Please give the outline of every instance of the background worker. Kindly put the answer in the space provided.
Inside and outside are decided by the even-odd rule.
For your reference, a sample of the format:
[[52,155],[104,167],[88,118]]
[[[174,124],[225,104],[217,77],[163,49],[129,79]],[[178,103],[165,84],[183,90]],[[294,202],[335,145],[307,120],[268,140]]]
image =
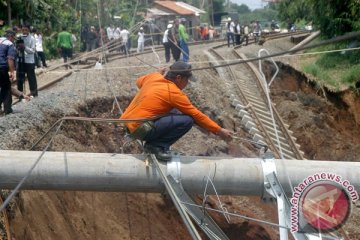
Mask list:
[[[58,50],[61,54],[64,60],[64,64],[65,63],[67,62],[67,58],[72,58],[72,52],[73,48],[72,41],[72,36],[68,31],[67,33],[66,28],[64,25],[62,28],[62,33],[61,31],[58,35],[57,42],[57,46]],[[66,65],[66,69],[71,66]]]
[[[194,122],[203,128],[213,133],[218,135],[225,140],[231,140],[231,131],[220,127],[220,126],[196,108],[192,104],[186,95],[182,90],[187,86],[189,80],[192,76],[190,65],[182,61],[178,61],[173,64],[165,76],[160,72],[151,73],[137,79],[137,84],[139,91],[134,98],[123,114],[120,119],[158,118],[151,123],[152,126],[140,140],[146,141],[144,148],[145,152],[155,154],[158,160],[165,161],[170,161],[171,157],[170,146],[183,136],[191,129]],[[147,123],[135,122],[131,122],[126,124],[131,134],[135,136],[142,130]]]
[[228,21],[226,25],[227,27],[227,44],[229,48],[230,46],[230,40],[232,41],[232,45],[235,46],[235,24],[229,16]]
[[143,52],[144,50],[145,35],[144,32],[143,27],[140,27],[138,34],[138,40],[137,53]]
[[171,47],[169,39],[169,31],[172,27],[172,24],[168,24],[167,28],[164,33],[163,38],[163,42],[165,53],[165,58],[167,64],[170,60],[170,55]]
[[37,81],[35,73],[35,61],[36,43],[35,39],[30,33],[30,25],[24,25],[22,28],[22,32],[23,36],[22,37],[23,43],[18,45],[19,51],[23,52],[24,54],[24,58],[23,71],[19,71],[18,76],[17,83],[17,87],[19,91],[23,92],[25,78],[25,74],[26,74],[28,79],[30,91],[31,96],[36,97],[38,96],[37,83]]
[[11,84],[10,80],[14,80],[15,63],[16,51],[15,47],[13,43],[15,38],[15,32],[11,30],[7,30],[4,37],[0,37],[0,105],[4,102],[4,111],[6,115],[12,112],[11,105],[12,104],[5,106],[6,99],[11,99]]
[[[48,67],[47,66],[44,52],[43,45],[43,37],[41,32],[34,28],[33,28],[32,32],[35,39],[36,45],[36,50],[37,54],[41,61],[43,69],[44,68]],[[39,64],[38,62],[37,64]]]
[[183,58],[182,58],[184,62],[188,62],[189,60],[189,50],[187,42],[189,38],[188,34],[187,33],[186,28],[182,23],[186,22],[185,21],[185,19],[176,19],[175,22],[175,27],[178,29],[179,39],[180,40],[179,45],[181,49],[182,55],[183,53]]

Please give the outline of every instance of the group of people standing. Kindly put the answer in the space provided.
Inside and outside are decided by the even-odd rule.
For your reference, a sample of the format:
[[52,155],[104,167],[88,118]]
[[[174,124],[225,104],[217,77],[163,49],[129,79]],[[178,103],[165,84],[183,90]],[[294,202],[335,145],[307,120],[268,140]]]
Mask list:
[[[182,59],[185,63],[189,61],[189,50],[187,42],[188,42],[189,38],[186,28],[184,24],[185,19],[177,19],[169,22],[165,31],[163,35],[162,42],[164,46],[165,50],[165,58],[167,63],[170,62],[171,56],[173,57],[174,61],[178,61],[182,55]],[[131,45],[130,32],[125,28],[116,27],[112,25],[106,28],[106,32],[108,41],[112,41],[120,46],[116,49],[128,55]],[[137,53],[143,52],[147,35],[150,36],[158,36],[158,33],[154,34],[145,34],[144,27],[140,27],[137,36]]]
[[216,32],[213,26],[208,27],[205,23],[204,25],[199,26],[196,28],[199,40],[213,40],[215,36]]
[[[18,96],[19,100],[32,98],[38,96],[37,81],[35,72],[36,58],[36,54],[38,54],[42,61],[43,66],[47,67],[43,51],[43,47],[38,45],[42,43],[42,36],[34,29],[31,30],[30,25],[22,25],[20,34],[20,28],[16,27],[12,29],[7,30],[4,37],[0,38],[0,88],[1,86],[0,95],[0,104],[4,104],[4,113],[9,114],[13,112],[11,105],[12,105],[12,94]],[[24,89],[25,77],[27,76],[29,84],[30,94],[28,97],[23,93]],[[17,89],[11,87],[11,80],[15,79],[14,73],[16,69]]]
[[189,38],[186,28],[184,24],[185,19],[175,19],[174,22],[169,22],[163,36],[163,43],[165,50],[165,59],[167,63],[170,61],[171,57],[170,58],[170,53],[175,61],[179,60],[182,53],[182,61],[184,62],[188,62],[189,60],[189,50],[187,42],[188,42]]
[[246,46],[247,44],[248,46],[249,35],[252,34],[255,39],[255,42],[258,42],[260,35],[261,37],[262,27],[259,21],[255,21],[251,22],[250,27],[248,24],[242,25],[236,20],[234,21],[229,17],[227,20],[226,27],[227,35],[226,33],[227,39],[228,47],[230,47],[230,42],[231,42],[233,46],[242,44],[244,41]]
[[117,44],[120,46],[115,49],[127,55],[129,54],[129,50],[131,46],[130,32],[128,31],[126,27],[121,28],[119,27],[115,27],[114,25],[110,25],[112,26],[107,27],[106,31],[107,37],[107,41],[103,42],[105,43],[108,41],[113,41]]

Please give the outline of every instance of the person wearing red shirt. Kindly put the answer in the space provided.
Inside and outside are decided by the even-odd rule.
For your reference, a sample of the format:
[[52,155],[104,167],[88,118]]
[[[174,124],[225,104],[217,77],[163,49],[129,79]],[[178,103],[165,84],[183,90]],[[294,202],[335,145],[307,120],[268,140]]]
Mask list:
[[[144,148],[146,153],[152,153],[156,155],[157,159],[164,161],[170,161],[171,157],[170,146],[183,136],[191,129],[194,122],[203,128],[213,133],[218,135],[225,140],[231,140],[232,131],[222,128],[215,122],[192,105],[189,99],[182,90],[187,86],[188,82],[192,77],[191,69],[191,65],[181,61],[176,61],[165,75],[165,76],[158,72],[148,74],[137,79],[137,84],[139,91],[120,118],[121,119],[141,119],[148,118],[152,119],[158,117],[153,123],[153,127],[142,140],[146,142]],[[138,128],[142,126],[143,122],[128,122],[126,125],[131,134],[135,133]]]

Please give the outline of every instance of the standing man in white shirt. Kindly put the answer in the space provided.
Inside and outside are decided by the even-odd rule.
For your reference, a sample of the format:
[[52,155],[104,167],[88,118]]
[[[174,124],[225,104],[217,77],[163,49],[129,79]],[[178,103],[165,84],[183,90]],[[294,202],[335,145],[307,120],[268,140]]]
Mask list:
[[35,39],[36,50],[37,54],[40,59],[42,63],[42,67],[46,68],[47,66],[45,58],[45,56],[43,48],[43,38],[41,33],[35,28],[33,28],[32,32]]
[[128,55],[128,44],[129,32],[125,27],[121,30],[120,34],[121,42],[121,48],[123,52],[127,55]]
[[113,38],[115,41],[115,51],[116,49],[119,53],[121,51],[122,47],[120,46],[121,44],[120,37],[121,29],[120,27],[116,27],[113,34]]
[[113,24],[112,23],[109,27],[108,26],[106,30],[107,34],[108,40],[111,41],[114,39],[114,35],[115,29]]
[[145,51],[144,50],[144,44],[145,40],[143,27],[140,27],[140,29],[138,33],[138,42],[137,53]]
[[37,81],[35,73],[35,58],[36,44],[35,39],[30,33],[30,26],[25,24],[22,28],[22,32],[23,34],[22,39],[24,42],[22,45],[18,46],[20,50],[24,52],[24,69],[23,71],[19,71],[18,76],[17,86],[19,91],[23,92],[24,83],[25,79],[25,75],[26,73],[29,83],[30,92],[31,96],[36,97],[38,96],[37,83]]
[[235,24],[229,16],[228,21],[226,27],[227,25],[227,39],[228,47],[230,47],[230,38],[232,41],[233,46],[235,46]]

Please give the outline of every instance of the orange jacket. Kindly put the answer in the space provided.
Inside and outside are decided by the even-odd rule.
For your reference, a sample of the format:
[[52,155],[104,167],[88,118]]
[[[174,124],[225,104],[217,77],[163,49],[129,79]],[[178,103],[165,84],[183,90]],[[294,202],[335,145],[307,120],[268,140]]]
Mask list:
[[[136,95],[128,107],[119,119],[125,119],[148,118],[163,115],[175,108],[183,113],[192,117],[198,125],[216,134],[221,128],[221,127],[193,106],[188,98],[174,83],[166,79],[160,73],[156,72],[140,77],[136,83],[140,90]],[[131,122],[126,124],[130,131],[133,132],[142,122]]]

